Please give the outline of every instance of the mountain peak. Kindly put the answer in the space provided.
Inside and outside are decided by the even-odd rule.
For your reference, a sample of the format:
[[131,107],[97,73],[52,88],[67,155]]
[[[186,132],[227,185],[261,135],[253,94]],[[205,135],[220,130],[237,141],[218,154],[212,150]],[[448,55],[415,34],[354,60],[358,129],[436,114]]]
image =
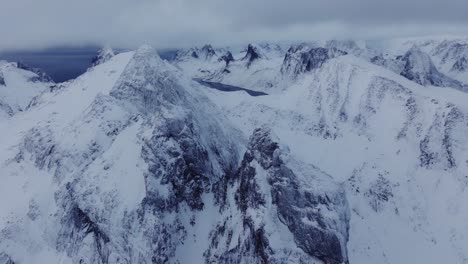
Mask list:
[[230,63],[234,61],[234,58],[231,52],[230,51],[226,51],[219,59],[220,61],[224,61],[226,64],[226,66],[229,66]]
[[204,59],[209,59],[214,56],[216,55],[216,53],[212,46],[208,44],[206,44],[201,48],[200,52]]
[[348,54],[346,52],[333,48],[329,48],[317,47],[311,48],[305,44],[301,44],[296,46],[291,46],[286,54],[281,68],[281,72],[288,75],[295,76],[301,73],[308,72],[312,70],[320,67],[328,60],[335,57],[344,55]]
[[252,44],[248,44],[248,45],[245,56],[241,59],[244,61],[247,61],[247,67],[249,67],[255,60],[266,58],[266,55],[263,54],[260,47],[257,46]]
[[463,84],[456,80],[452,79],[438,71],[429,55],[416,46],[414,46],[409,49],[401,59],[404,64],[403,69],[400,74],[406,78],[424,86],[430,85],[442,87],[451,87],[462,90],[466,90]]
[[106,62],[116,55],[115,54],[113,50],[110,46],[104,46],[99,50],[97,55],[92,59],[92,65],[95,66]]

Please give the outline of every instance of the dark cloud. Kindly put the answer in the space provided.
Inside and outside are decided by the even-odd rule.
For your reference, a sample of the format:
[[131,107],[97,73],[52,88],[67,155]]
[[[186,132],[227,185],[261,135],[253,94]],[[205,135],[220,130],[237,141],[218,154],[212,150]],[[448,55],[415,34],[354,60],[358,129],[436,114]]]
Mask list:
[[468,1],[462,0],[324,0],[193,0],[83,0],[79,1],[49,0],[2,0],[0,15],[0,49],[48,47],[53,45],[104,44],[125,47],[135,47],[142,43],[147,43],[160,47],[177,47],[201,44],[207,42],[218,44],[237,44],[252,41],[263,41],[307,40],[325,38],[377,38],[437,34],[449,34],[468,35]]

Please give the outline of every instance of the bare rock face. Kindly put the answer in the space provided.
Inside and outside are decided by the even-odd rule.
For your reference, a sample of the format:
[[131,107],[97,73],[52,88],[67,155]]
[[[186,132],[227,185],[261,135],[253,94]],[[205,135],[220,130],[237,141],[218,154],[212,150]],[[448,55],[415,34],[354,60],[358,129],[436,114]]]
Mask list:
[[[235,205],[241,213],[241,219],[235,220],[234,215],[227,215],[223,225],[218,226],[218,230],[212,234],[212,246],[206,253],[210,260],[219,260],[230,263],[247,263],[251,261],[258,263],[282,263],[286,254],[298,263],[347,263],[347,255],[346,244],[348,239],[349,219],[349,210],[343,189],[337,186],[328,175],[324,174],[314,167],[309,167],[304,171],[300,169],[302,165],[288,158],[280,147],[276,139],[267,128],[261,128],[254,131],[240,167],[235,175],[228,180],[235,195]],[[237,243],[233,250],[226,252],[221,252],[218,243],[223,236],[231,234],[233,228],[232,221],[241,221],[243,225],[243,237],[247,238]],[[291,238],[300,250],[295,250],[273,237],[274,230],[288,230]]]
[[257,46],[252,44],[249,44],[247,48],[245,56],[240,60],[245,61],[248,68],[255,61],[259,59],[263,59],[267,56],[263,54],[260,47]]
[[224,61],[226,63],[226,67],[228,67],[230,63],[234,61],[234,58],[231,52],[230,51],[226,51],[225,54],[222,55],[219,59],[220,61]]
[[324,48],[320,47],[316,48],[311,48],[304,44],[302,44],[297,46],[293,46],[290,48],[285,56],[281,69],[281,73],[292,76],[296,76],[301,73],[308,72],[312,70],[320,67],[328,60],[335,57],[348,54],[346,52],[333,48]]

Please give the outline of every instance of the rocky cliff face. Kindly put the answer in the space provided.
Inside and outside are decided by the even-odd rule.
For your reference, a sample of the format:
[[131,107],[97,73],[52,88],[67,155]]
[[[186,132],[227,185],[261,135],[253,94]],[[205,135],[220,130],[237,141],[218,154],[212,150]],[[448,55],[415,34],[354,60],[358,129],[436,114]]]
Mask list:
[[293,76],[319,68],[328,60],[335,57],[348,54],[346,52],[333,48],[328,49],[320,47],[316,48],[311,48],[304,44],[299,45],[291,47],[285,56],[281,69],[281,73],[289,76]]
[[[349,219],[349,209],[344,192],[330,177],[312,166],[297,163],[286,150],[280,148],[277,140],[266,127],[255,130],[250,138],[248,148],[236,173],[225,179],[225,184],[228,196],[224,196],[224,219],[211,236],[211,246],[207,252],[208,259],[212,262],[243,263],[283,263],[287,260],[296,263],[343,263],[348,262],[346,244],[348,239]],[[225,247],[231,249],[226,252]]]
[[261,59],[265,59],[267,58],[265,54],[264,55],[260,47],[257,46],[252,44],[249,44],[246,50],[246,52],[244,56],[241,60],[246,62],[246,66],[249,67],[255,61]]
[[225,62],[226,63],[226,67],[228,67],[230,63],[234,61],[234,58],[231,52],[230,51],[226,51],[225,54],[224,54],[218,59]]

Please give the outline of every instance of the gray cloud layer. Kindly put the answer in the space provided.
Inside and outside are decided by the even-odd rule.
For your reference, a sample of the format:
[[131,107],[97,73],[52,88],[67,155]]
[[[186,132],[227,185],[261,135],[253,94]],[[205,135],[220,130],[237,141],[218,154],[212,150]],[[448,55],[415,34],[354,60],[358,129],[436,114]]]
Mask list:
[[1,0],[0,23],[0,49],[37,48],[56,45],[85,44],[107,44],[123,47],[135,47],[142,43],[147,43],[160,47],[180,47],[200,44],[209,42],[222,45],[227,44],[237,44],[253,41],[309,40],[327,38],[379,38],[421,35],[447,34],[468,35],[468,1],[464,0],[229,0],[83,0],[79,1],[67,0]]

